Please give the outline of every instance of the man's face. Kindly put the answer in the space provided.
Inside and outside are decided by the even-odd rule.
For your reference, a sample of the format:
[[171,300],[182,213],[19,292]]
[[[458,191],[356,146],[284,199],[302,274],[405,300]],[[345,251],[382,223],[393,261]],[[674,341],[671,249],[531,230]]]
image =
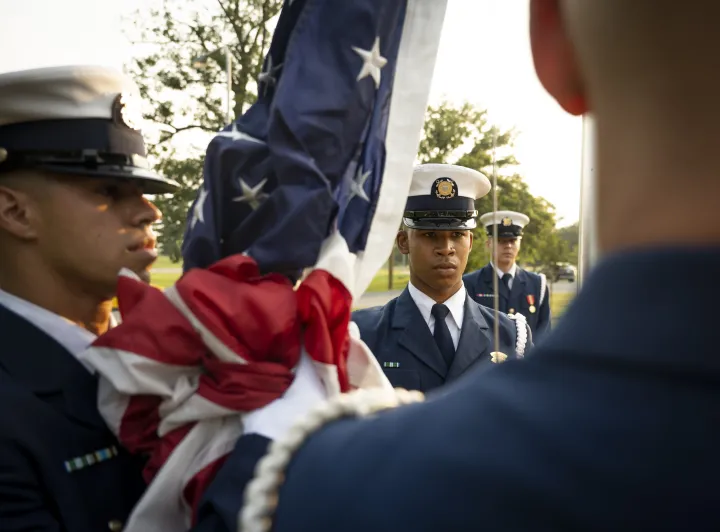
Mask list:
[[99,297],[113,297],[116,288],[118,271],[124,267],[133,271],[149,282],[149,269],[157,256],[155,248],[156,239],[150,225],[160,219],[160,214],[156,207],[143,197],[141,185],[129,180],[91,177],[48,176],[41,179],[42,189],[30,190],[27,206],[30,218],[23,239],[34,247],[33,252],[39,254],[42,263],[62,278]]
[[[520,249],[521,239],[519,238],[514,238],[503,237],[498,238],[497,255],[497,262],[502,265],[510,265],[514,264]],[[490,237],[487,241],[487,247],[492,254],[492,247],[493,239]]]
[[[408,255],[411,272],[416,281],[435,292],[442,293],[451,289],[460,283],[472,247],[473,235],[470,230],[444,231],[433,231],[410,229],[398,232],[397,241],[399,250],[404,254]],[[419,290],[424,287],[418,286]]]

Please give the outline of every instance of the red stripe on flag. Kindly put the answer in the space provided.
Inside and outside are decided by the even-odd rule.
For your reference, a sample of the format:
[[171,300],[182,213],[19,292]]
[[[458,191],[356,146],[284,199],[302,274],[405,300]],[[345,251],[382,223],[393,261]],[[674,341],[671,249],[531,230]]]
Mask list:
[[262,407],[281,396],[293,381],[293,375],[289,368],[276,362],[256,362],[251,364],[243,365],[224,363],[208,357],[204,361],[204,366],[209,372],[200,378],[200,383],[197,393],[212,402],[232,410],[246,412]]
[[[299,362],[302,338],[309,356],[314,360],[336,368],[340,389],[345,392],[350,388],[346,360],[349,348],[348,328],[352,298],[345,286],[325,271],[317,270],[311,273],[296,292],[285,277],[275,274],[260,277],[257,265],[248,257],[237,255],[222,260],[206,270],[192,270],[181,277],[175,285],[176,292],[193,315],[225,348],[220,348],[223,354],[234,353],[249,363],[235,363],[222,360],[207,346],[195,328],[161,291],[124,276],[119,279],[118,296],[123,322],[96,341],[93,346],[109,348],[118,357],[133,355],[171,366],[198,367],[199,380],[195,394],[214,404],[239,413],[253,411],[282,396],[293,380],[292,370]],[[159,438],[157,431],[162,420],[159,408],[163,397],[148,395],[127,396],[120,392],[118,397],[127,400],[118,431],[119,440],[130,452],[151,456],[143,473],[148,483],[153,479],[171,454],[196,424],[192,421]],[[158,367],[143,366],[129,357],[123,363],[128,375],[116,375],[121,389],[124,379],[131,379],[135,389],[151,384],[150,389],[174,389],[177,383],[167,381],[178,373]],[[200,498],[222,462],[222,457],[203,468],[182,489],[183,495],[195,514]],[[112,383],[114,375],[104,375]],[[210,410],[208,416],[218,415]]]
[[299,348],[300,326],[297,320],[297,304],[293,286],[286,277],[276,274],[260,277],[257,267],[250,257],[239,256],[229,260],[220,261],[206,270],[197,269],[189,271],[176,285],[177,291],[193,314],[211,333],[234,352],[247,360],[277,362],[291,367],[297,364],[300,353]]
[[[122,324],[101,335],[92,345],[96,347],[106,347],[131,353],[160,362],[184,366],[196,365],[207,349],[202,340],[187,320],[164,295],[160,290],[128,277],[120,277],[118,284],[118,303],[121,310]],[[131,297],[132,303],[126,304],[125,297]]]
[[349,348],[348,326],[351,315],[352,296],[342,283],[324,270],[313,270],[298,288],[298,311],[301,319],[306,328],[304,334],[305,349],[313,360],[327,364],[336,366],[341,391],[346,392],[350,390],[347,368],[347,356]]

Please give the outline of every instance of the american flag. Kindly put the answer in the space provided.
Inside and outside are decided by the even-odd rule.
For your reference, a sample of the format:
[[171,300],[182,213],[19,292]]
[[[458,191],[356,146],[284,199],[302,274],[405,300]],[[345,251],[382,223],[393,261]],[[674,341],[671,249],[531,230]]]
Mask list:
[[[286,0],[260,77],[257,101],[243,116],[215,136],[207,148],[203,184],[189,212],[183,251],[185,274],[174,286],[162,292],[127,275],[119,277],[118,297],[123,323],[97,340],[85,356],[101,376],[99,409],[126,448],[150,456],[145,472],[150,487],[132,514],[126,530],[182,530],[190,527],[202,493],[242,432],[241,416],[280,397],[289,386],[301,356],[310,357],[328,396],[366,386],[390,386],[378,365],[349,322],[353,298],[359,297],[390,253],[404,207],[421,132],[446,4],[444,0]],[[305,274],[297,290],[292,285]]]

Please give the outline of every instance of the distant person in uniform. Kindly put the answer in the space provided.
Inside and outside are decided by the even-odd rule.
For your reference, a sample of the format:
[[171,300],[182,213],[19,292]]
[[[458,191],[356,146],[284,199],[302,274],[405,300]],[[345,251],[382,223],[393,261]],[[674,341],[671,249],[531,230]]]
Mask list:
[[[720,31],[720,3],[706,0],[530,0],[530,35],[535,67],[542,84],[566,111],[577,115],[592,111],[596,126],[597,227],[601,257],[563,318],[527,358],[495,366],[443,388],[444,393],[421,403],[363,417],[363,396],[345,397],[347,406],[327,411],[324,426],[292,431],[292,447],[277,447],[268,457],[277,467],[258,471],[268,490],[249,485],[244,510],[255,509],[274,532],[309,530],[354,532],[415,531],[673,531],[720,531],[720,357],[718,351],[718,313],[707,304],[720,301],[720,284],[697,282],[697,272],[720,272],[720,160],[716,154],[720,139]],[[293,425],[296,418],[283,397],[262,413],[265,423]],[[255,435],[286,438],[256,421]],[[355,410],[364,418],[327,421]],[[296,376],[310,385],[313,371]],[[277,506],[258,496],[268,491]],[[278,492],[271,479],[282,481]],[[225,467],[236,465],[231,455]]]
[[135,87],[119,73],[103,67],[71,66],[0,73],[0,288],[0,449],[0,531],[94,532],[119,529],[144,489],[140,464],[123,451],[97,411],[97,380],[78,356],[111,325],[110,312],[119,270],[127,267],[145,279],[156,255],[152,225],[161,215],[144,195],[172,192],[178,185],[148,169]]
[[[494,315],[492,311],[472,301],[465,288],[462,277],[473,242],[472,229],[476,227],[475,199],[487,194],[491,186],[487,178],[479,172],[461,166],[442,164],[425,164],[415,168],[403,219],[404,229],[398,232],[396,239],[398,250],[409,258],[410,281],[403,293],[383,306],[355,311],[351,319],[358,325],[362,339],[374,353],[388,378],[394,386],[427,392],[459,377],[478,365],[490,364],[494,361],[493,331]],[[517,322],[500,314],[500,353],[512,357],[516,356]],[[526,334],[520,344],[520,355],[524,355]],[[520,319],[520,327],[526,327]]]
[[488,237],[486,245],[492,257],[495,229],[497,230],[497,265],[492,261],[481,269],[465,275],[463,280],[471,297],[481,304],[492,308],[494,301],[494,282],[493,275],[497,275],[499,292],[499,311],[512,315],[518,313],[525,317],[536,341],[549,330],[551,321],[550,296],[545,275],[527,271],[519,267],[516,262],[520,250],[524,227],[531,221],[527,215],[511,211],[500,211],[482,214],[479,222],[485,227]]

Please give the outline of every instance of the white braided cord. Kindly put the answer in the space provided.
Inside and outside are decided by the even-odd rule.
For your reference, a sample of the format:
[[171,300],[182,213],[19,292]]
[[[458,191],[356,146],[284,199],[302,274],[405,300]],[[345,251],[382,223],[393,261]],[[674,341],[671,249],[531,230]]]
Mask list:
[[524,357],[525,350],[527,345],[528,339],[527,320],[521,313],[514,314],[507,316],[515,321],[517,333],[516,346],[516,353],[519,359],[520,358]]
[[295,424],[282,439],[272,442],[269,451],[257,465],[254,478],[248,485],[244,495],[244,504],[238,515],[238,531],[247,532],[269,532],[272,525],[272,519],[278,504],[280,488],[285,478],[285,471],[293,456],[309,436],[328,423],[344,418],[366,417],[380,411],[407,404],[422,402],[425,395],[421,392],[402,389],[386,390],[376,388],[358,390],[338,396],[322,403],[309,412],[306,417]]
[[538,308],[541,306],[544,300],[546,292],[547,286],[547,282],[546,275],[542,273],[540,273],[541,284],[539,301],[538,304]]

